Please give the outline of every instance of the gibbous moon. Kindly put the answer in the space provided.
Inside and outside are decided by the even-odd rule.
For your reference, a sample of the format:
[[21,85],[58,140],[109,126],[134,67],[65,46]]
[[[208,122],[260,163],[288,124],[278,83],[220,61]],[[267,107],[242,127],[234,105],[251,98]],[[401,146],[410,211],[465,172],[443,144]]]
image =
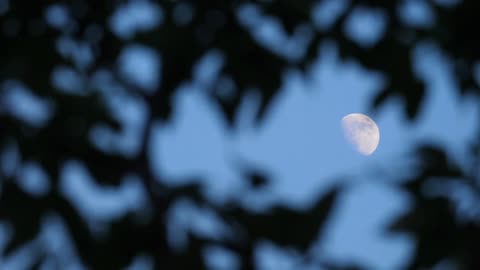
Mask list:
[[375,122],[369,117],[363,114],[357,113],[352,113],[342,118],[341,122],[345,138],[360,153],[367,156],[372,154],[376,149],[379,143],[380,138],[380,134],[379,129]]

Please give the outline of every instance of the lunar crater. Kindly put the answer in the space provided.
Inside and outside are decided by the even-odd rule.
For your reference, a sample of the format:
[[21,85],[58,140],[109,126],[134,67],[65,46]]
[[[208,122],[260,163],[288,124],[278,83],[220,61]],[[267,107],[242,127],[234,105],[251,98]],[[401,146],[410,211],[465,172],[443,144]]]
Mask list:
[[379,143],[380,137],[380,132],[378,127],[372,119],[366,115],[358,113],[352,113],[342,118],[341,122],[345,137],[348,142],[353,146],[355,150],[364,155],[371,155],[377,148]]

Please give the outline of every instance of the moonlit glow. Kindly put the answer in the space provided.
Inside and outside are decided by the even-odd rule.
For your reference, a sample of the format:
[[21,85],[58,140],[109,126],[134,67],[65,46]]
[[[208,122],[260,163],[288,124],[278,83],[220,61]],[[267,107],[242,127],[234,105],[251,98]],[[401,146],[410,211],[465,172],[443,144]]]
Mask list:
[[363,114],[357,113],[352,113],[342,118],[341,122],[343,130],[345,137],[350,144],[360,153],[367,156],[372,154],[376,149],[379,143],[380,138],[380,134],[379,129],[375,122],[369,117]]

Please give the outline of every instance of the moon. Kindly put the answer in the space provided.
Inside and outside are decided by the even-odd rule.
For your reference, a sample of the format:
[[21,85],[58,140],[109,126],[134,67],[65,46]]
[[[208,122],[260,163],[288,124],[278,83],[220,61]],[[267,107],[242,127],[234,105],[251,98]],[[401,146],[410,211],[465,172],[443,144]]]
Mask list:
[[378,127],[374,121],[366,115],[359,113],[354,113],[346,115],[342,118],[341,123],[343,130],[344,135],[346,139],[360,154],[368,156],[372,154],[376,150],[380,140],[380,132]]

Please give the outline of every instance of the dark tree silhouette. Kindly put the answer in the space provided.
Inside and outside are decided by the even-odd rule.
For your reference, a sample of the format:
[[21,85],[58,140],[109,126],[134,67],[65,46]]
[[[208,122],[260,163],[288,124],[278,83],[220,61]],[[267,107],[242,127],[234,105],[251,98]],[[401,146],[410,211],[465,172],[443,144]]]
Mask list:
[[[155,269],[207,269],[202,253],[205,248],[212,245],[225,247],[239,256],[242,269],[254,269],[253,247],[258,240],[267,239],[280,246],[294,249],[304,256],[305,263],[315,263],[328,269],[359,269],[358,266],[336,266],[334,262],[314,260],[307,252],[312,243],[317,240],[342,187],[337,186],[315,201],[309,209],[299,210],[280,205],[265,212],[251,212],[235,202],[219,204],[206,199],[197,184],[171,187],[152,173],[148,159],[148,144],[153,124],[167,122],[172,115],[173,96],[179,87],[191,81],[194,65],[208,53],[218,53],[225,59],[217,81],[205,85],[211,98],[221,109],[229,124],[233,124],[239,105],[247,94],[254,92],[261,97],[261,108],[256,116],[259,125],[272,100],[279,90],[283,74],[289,69],[305,70],[316,56],[323,57],[318,45],[331,41],[338,47],[341,59],[353,59],[367,69],[385,74],[385,84],[371,104],[374,110],[392,98],[402,99],[406,118],[415,121],[425,95],[425,82],[414,72],[412,51],[420,44],[432,44],[451,60],[457,87],[463,97],[478,99],[478,87],[473,74],[474,66],[480,59],[480,40],[475,27],[480,25],[480,2],[471,0],[449,5],[434,0],[424,1],[433,11],[435,19],[431,25],[417,26],[404,21],[397,11],[402,1],[351,0],[329,27],[316,27],[311,18],[313,7],[325,1],[295,0],[249,1],[245,0],[223,1],[162,1],[158,3],[158,25],[132,33],[116,33],[112,25],[113,16],[120,7],[141,2],[77,0],[63,1],[0,1],[0,107],[0,148],[3,153],[17,153],[17,167],[1,169],[0,219],[10,225],[12,234],[3,253],[8,255],[36,238],[40,233],[42,221],[53,216],[63,221],[84,266],[93,269],[119,269],[128,266],[138,254],[151,256]],[[449,189],[466,188],[479,200],[478,157],[479,141],[472,141],[470,164],[460,164],[439,146],[426,142],[415,153],[419,165],[414,176],[400,186],[414,198],[414,206],[386,230],[409,232],[416,240],[416,249],[407,269],[429,269],[441,262],[450,261],[456,269],[480,269],[480,229],[478,216],[461,217],[456,202],[445,196],[430,197],[425,191],[426,183]],[[133,211],[111,220],[92,225],[61,191],[60,180],[64,165],[73,161],[82,162],[98,185],[104,187],[118,187],[125,176],[134,175],[147,192],[148,209],[138,212]],[[148,112],[138,152],[128,154],[98,148],[91,140],[91,130],[100,125],[119,132],[123,127],[109,107],[111,95],[127,95],[144,103]],[[168,237],[169,210],[174,203],[187,197],[198,206],[214,212],[233,232],[228,236],[215,238],[189,233],[187,247],[179,250],[171,247]],[[125,47],[133,43],[145,45],[157,52],[161,58],[160,83],[149,92],[126,77],[118,68],[118,57]],[[241,20],[242,12],[276,18],[287,34],[305,36],[308,42],[299,43],[295,54],[274,50],[255,35],[255,21]],[[385,15],[385,32],[379,40],[371,44],[360,44],[352,40],[344,31],[345,22],[355,9],[360,7],[375,10]],[[35,162],[47,173],[50,187],[45,194],[33,195],[18,186],[16,168],[29,162]],[[36,113],[33,120],[25,119],[11,112],[21,104],[12,104],[11,94],[29,90],[47,109],[47,113]],[[49,253],[41,245],[35,247],[33,268],[39,267],[45,260],[52,260],[57,269],[65,269],[65,260]],[[252,189],[259,189],[273,180],[260,170],[246,171],[246,181],[251,181]],[[75,72],[77,80],[70,80],[66,92],[55,78],[61,70]],[[96,81],[101,71],[115,87],[107,93]],[[226,79],[230,80],[234,89],[230,95],[224,95],[221,90]],[[68,16],[46,14],[60,7]],[[5,155],[14,160],[16,155]]]

